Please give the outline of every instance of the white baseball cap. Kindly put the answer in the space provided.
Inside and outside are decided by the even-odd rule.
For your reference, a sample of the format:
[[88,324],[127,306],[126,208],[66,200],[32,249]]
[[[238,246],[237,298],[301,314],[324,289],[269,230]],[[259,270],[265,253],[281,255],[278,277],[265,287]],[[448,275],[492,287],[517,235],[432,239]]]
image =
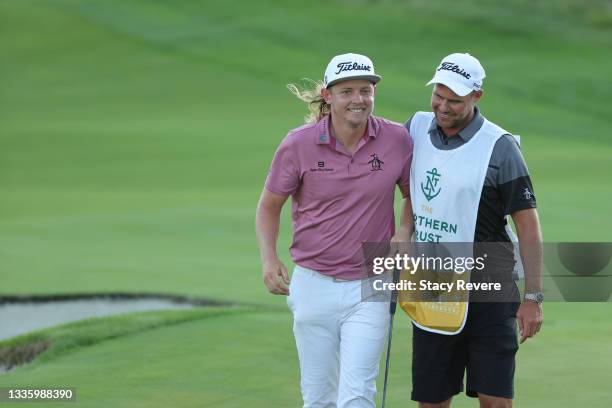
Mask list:
[[486,77],[484,69],[478,60],[474,57],[467,53],[454,53],[445,57],[437,68],[433,78],[426,84],[429,85],[439,83],[448,87],[456,94],[460,96],[465,96],[474,91],[481,91],[483,80]]
[[341,81],[352,79],[365,79],[369,80],[375,84],[383,78],[375,74],[373,63],[369,58],[363,55],[352,53],[347,53],[333,57],[326,68],[324,76],[324,85],[327,88]]

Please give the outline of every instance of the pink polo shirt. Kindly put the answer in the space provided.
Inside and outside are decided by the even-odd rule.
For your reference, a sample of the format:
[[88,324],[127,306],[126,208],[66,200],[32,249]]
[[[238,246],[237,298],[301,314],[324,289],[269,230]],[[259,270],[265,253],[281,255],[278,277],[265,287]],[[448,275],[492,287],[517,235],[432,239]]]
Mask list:
[[292,196],[293,241],[290,252],[294,262],[300,266],[342,279],[359,279],[365,276],[361,243],[389,241],[395,230],[394,207],[394,191],[396,185],[409,187],[409,172],[412,159],[413,143],[405,127],[382,118],[371,116],[364,136],[353,155],[349,154],[341,143],[332,137],[329,131],[329,116],[325,116],[320,122],[300,127],[289,132],[276,151],[265,185],[268,190],[281,195]]

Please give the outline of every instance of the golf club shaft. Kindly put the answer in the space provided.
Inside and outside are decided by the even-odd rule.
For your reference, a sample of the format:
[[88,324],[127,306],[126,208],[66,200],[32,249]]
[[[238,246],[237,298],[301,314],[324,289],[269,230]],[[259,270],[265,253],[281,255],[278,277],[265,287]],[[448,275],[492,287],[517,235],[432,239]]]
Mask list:
[[390,360],[390,356],[392,336],[394,316],[393,313],[390,317],[388,342],[386,356],[385,371],[383,389],[382,401],[381,408],[385,407],[386,396],[388,377]]
[[[394,290],[391,295],[389,310],[390,316],[388,336],[388,340],[386,356],[385,371],[383,389],[382,401],[381,408],[385,407],[388,378],[390,361],[390,356],[391,348],[394,317],[396,311],[397,301],[398,292]],[[397,283],[399,280],[400,273],[399,269],[395,269],[393,273],[393,282]]]

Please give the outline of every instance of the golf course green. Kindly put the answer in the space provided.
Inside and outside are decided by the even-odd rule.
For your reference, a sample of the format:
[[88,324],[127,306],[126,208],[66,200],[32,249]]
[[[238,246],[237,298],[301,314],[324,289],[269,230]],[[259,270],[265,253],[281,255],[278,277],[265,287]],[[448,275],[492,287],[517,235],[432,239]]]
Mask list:
[[[452,52],[470,52],[481,60],[487,72],[480,109],[487,118],[521,136],[522,149],[532,175],[545,241],[611,242],[612,150],[609,94],[612,89],[612,7],[605,0],[509,1],[469,0],[460,7],[451,0],[206,1],[186,0],[0,0],[0,296],[113,292],[164,293],[233,302],[237,305],[185,311],[146,312],[79,322],[0,342],[0,351],[35,341],[50,341],[50,348],[29,364],[0,375],[0,388],[70,387],[76,390],[77,402],[35,404],[39,406],[128,407],[300,407],[298,363],[285,299],[268,294],[263,284],[254,229],[255,208],[275,149],[289,130],[302,124],[307,107],[287,91],[285,84],[306,78],[320,79],[331,56],[354,51],[370,56],[384,80],[377,86],[376,114],[402,123],[416,111],[429,109],[431,89],[425,86],[442,57]],[[516,403],[518,407],[607,407],[611,405],[612,338],[611,303],[545,303],[543,332],[523,344],[517,358]],[[396,316],[388,399],[389,407],[416,406],[410,402],[411,329],[407,316]],[[289,266],[290,211],[284,211],[278,251]],[[452,406],[473,407],[477,402],[461,394]]]

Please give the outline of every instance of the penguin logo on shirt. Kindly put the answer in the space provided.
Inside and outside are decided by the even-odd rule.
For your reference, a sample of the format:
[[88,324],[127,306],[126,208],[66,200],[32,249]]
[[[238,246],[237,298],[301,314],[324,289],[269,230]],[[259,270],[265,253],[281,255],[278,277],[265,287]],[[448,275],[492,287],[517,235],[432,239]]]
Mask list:
[[377,155],[378,154],[371,154],[373,155],[369,155],[374,158],[367,163],[372,165],[371,171],[378,171],[383,170],[382,165],[385,163],[379,159]]

